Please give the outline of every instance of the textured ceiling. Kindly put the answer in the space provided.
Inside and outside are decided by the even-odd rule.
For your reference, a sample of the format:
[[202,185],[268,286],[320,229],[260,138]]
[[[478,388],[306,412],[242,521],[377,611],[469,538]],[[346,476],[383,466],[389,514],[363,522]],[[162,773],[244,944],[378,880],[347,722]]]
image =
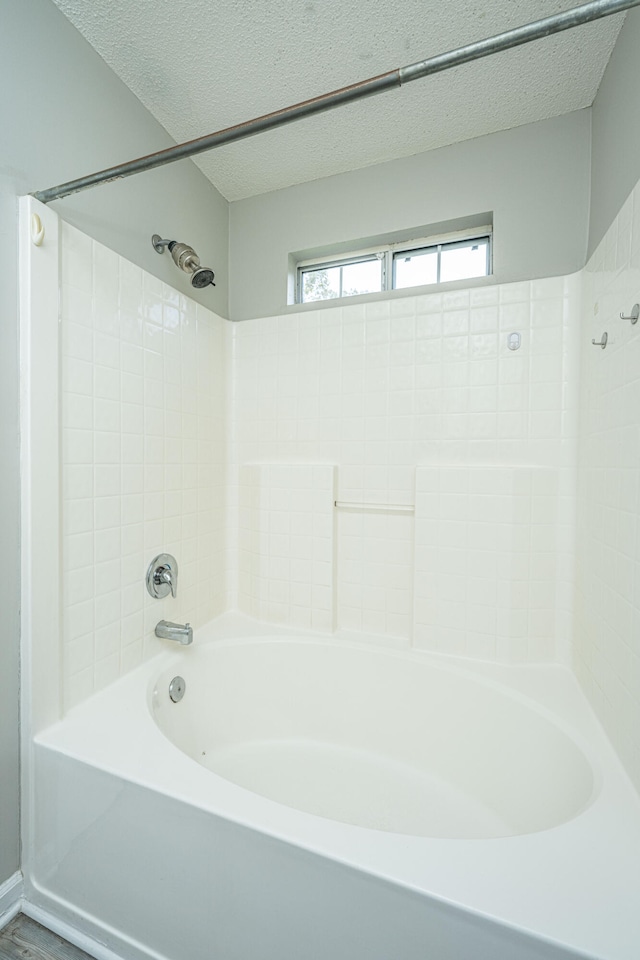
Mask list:
[[[331,90],[578,5],[578,0],[354,0],[253,0],[231,3],[203,0],[53,0],[62,11],[177,142],[188,140]],[[586,107],[592,103],[625,15],[617,15],[408,85],[402,88],[199,156],[194,160],[227,199],[234,200],[430,149]],[[105,165],[134,158],[119,156],[105,159]]]

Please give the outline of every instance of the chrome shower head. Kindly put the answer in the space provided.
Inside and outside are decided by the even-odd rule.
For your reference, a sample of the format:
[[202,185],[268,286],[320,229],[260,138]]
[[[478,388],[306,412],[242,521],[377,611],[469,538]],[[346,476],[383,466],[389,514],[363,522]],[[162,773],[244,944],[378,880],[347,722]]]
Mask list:
[[192,273],[191,280],[191,284],[196,288],[202,288],[211,285],[215,285],[214,280],[214,273],[210,268],[204,267],[199,267]]
[[162,253],[167,246],[175,263],[182,270],[191,275],[191,284],[196,288],[201,288],[214,284],[214,273],[212,269],[200,265],[199,257],[191,246],[174,240],[164,240],[157,234],[153,234],[152,239],[152,244],[157,253]]

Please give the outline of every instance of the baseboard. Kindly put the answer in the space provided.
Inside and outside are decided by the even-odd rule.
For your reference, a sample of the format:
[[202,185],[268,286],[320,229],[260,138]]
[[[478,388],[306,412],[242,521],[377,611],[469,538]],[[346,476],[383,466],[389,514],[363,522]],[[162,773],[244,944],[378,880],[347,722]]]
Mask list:
[[[27,900],[22,900],[21,909],[24,914],[47,928],[97,960],[166,960],[154,951],[149,951],[139,944],[109,927],[104,927],[92,917],[75,911],[67,905],[51,904],[66,914],[67,919],[63,919],[54,913]],[[117,952],[106,946],[102,938],[116,944]]]
[[23,894],[23,877],[21,872],[17,871],[10,878],[0,885],[0,929],[4,927],[20,911]]

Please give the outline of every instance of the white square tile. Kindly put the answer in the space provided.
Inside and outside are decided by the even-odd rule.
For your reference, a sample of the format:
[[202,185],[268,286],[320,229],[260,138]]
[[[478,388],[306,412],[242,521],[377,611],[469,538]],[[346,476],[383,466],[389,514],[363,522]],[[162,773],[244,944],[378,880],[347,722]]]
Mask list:
[[95,365],[93,371],[93,391],[94,397],[110,400],[120,400],[120,395],[121,374],[119,369],[114,368],[101,365]]

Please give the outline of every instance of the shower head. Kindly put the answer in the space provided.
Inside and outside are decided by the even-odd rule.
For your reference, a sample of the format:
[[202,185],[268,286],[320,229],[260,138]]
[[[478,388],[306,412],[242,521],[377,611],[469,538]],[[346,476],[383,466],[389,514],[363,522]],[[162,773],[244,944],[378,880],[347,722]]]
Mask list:
[[196,288],[202,288],[211,285],[215,285],[214,280],[214,273],[210,268],[204,267],[199,267],[191,274],[191,284]]
[[212,269],[200,265],[199,257],[191,246],[174,240],[164,240],[157,234],[153,234],[152,239],[152,244],[157,253],[162,254],[167,246],[175,263],[182,270],[190,275],[192,286],[199,289],[214,284],[214,273]]

